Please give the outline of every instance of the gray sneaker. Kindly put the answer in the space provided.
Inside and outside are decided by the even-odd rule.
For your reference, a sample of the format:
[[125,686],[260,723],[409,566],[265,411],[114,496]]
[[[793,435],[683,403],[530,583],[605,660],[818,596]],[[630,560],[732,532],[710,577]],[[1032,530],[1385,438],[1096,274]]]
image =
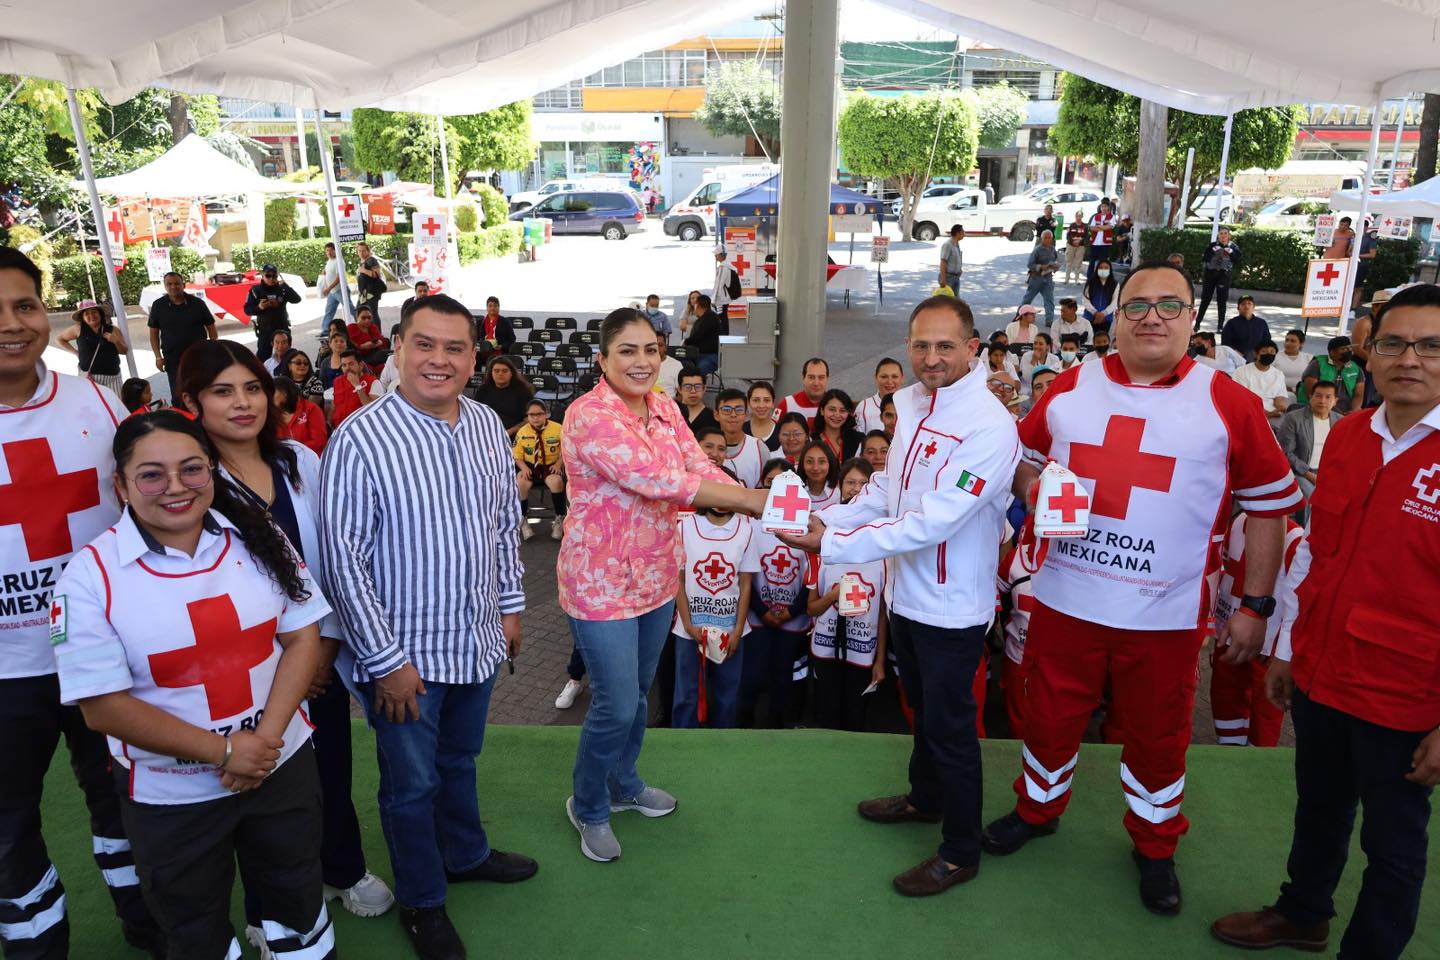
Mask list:
[[608,862],[618,859],[621,855],[621,848],[608,822],[595,824],[582,823],[577,817],[574,810],[574,799],[571,795],[566,802],[567,817],[580,834],[581,851],[587,858],[597,862]]
[[662,817],[674,812],[678,803],[673,796],[662,790],[647,785],[638,795],[632,798],[612,802],[610,809],[612,813],[634,810],[647,817],[654,818]]

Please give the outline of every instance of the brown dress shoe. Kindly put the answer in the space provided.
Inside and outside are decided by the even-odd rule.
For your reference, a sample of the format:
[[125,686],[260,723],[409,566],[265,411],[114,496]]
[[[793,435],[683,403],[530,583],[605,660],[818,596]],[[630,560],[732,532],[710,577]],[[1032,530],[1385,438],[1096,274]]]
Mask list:
[[903,895],[915,897],[936,895],[978,876],[979,864],[948,869],[938,854],[927,859],[910,870],[896,876],[893,881],[895,888]]
[[1276,908],[1268,906],[1258,912],[1234,912],[1215,921],[1211,928],[1212,935],[1221,942],[1241,948],[1255,950],[1276,947],[1288,947],[1309,952],[1321,952],[1327,950],[1329,922],[1325,921],[1309,925],[1296,924],[1286,918]]
[[905,822],[940,823],[942,819],[941,813],[929,813],[918,810],[911,804],[907,794],[861,801],[856,807],[861,818],[880,823],[898,823]]

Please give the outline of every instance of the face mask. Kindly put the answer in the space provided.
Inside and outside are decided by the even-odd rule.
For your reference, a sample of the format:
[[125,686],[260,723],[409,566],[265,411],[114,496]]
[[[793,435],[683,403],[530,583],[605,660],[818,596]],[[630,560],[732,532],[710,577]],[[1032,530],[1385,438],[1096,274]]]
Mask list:
[[1262,367],[1267,367],[1272,364],[1275,358],[1273,355],[1265,354],[1257,355],[1257,364]]
[[1350,350],[1344,350],[1339,355],[1339,361],[1341,365],[1348,363],[1353,359],[1353,352]]
[[1102,356],[1108,354],[1109,344],[1108,343],[1094,346],[1094,352]]
[[1077,356],[1077,352],[1072,350],[1062,350],[1060,353],[1061,358],[1065,363],[1073,362]]
[[1108,278],[1110,275],[1110,270],[1101,268],[1096,271],[1096,276],[1102,279]]

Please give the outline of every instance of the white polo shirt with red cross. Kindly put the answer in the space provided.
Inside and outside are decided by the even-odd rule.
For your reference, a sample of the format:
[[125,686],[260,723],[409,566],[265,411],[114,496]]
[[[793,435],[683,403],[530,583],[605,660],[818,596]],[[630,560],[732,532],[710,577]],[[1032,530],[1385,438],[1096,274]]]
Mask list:
[[[224,735],[255,729],[263,714],[283,650],[276,636],[320,621],[331,609],[302,561],[300,568],[310,597],[303,602],[292,601],[253,556],[230,521],[212,509],[193,557],[159,544],[142,532],[130,513],[78,553],[61,578],[51,606],[52,635],[63,703],[123,691],[189,724]],[[220,769],[213,764],[156,754],[109,736],[112,757],[130,771],[129,792],[133,801],[156,804],[194,803],[231,795],[220,783]],[[309,739],[311,727],[302,707],[286,725],[281,765]]]
[[1294,512],[1304,500],[1257,397],[1226,376],[1185,356],[1169,375],[1150,385],[1132,383],[1117,353],[1098,363],[1075,366],[1061,374],[1018,427],[1026,461],[1041,469],[1052,458],[1075,473],[1091,499],[1088,536],[1054,540],[1032,583],[1037,601],[1068,615],[1103,625],[1136,630],[1180,630],[1205,625],[1214,606],[1205,575],[1219,568],[1219,553],[1234,496],[1244,513],[1273,518]]
[[38,367],[40,381],[35,395],[21,407],[0,407],[0,679],[54,674],[55,662],[49,641],[50,596],[64,567],[74,553],[116,521],[120,511],[113,484],[112,442],[118,423],[128,415],[113,393],[92,381],[48,371],[43,364]]

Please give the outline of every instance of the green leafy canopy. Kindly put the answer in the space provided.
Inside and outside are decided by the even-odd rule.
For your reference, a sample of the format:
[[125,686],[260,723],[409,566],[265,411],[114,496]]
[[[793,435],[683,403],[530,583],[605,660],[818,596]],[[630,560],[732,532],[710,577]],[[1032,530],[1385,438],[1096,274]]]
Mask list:
[[[352,128],[355,144],[355,163],[362,169],[376,174],[393,170],[401,179],[422,182],[439,181],[440,155],[438,129],[433,115],[385,111],[373,108],[360,108],[352,112]],[[458,185],[465,171],[519,169],[534,159],[535,144],[531,131],[531,102],[518,101],[484,113],[445,117],[446,137],[452,187]]]
[[766,145],[772,157],[777,156],[780,131],[781,93],[779,82],[772,73],[753,60],[725,61],[718,69],[707,73],[704,99],[693,118],[715,136],[758,136]]

